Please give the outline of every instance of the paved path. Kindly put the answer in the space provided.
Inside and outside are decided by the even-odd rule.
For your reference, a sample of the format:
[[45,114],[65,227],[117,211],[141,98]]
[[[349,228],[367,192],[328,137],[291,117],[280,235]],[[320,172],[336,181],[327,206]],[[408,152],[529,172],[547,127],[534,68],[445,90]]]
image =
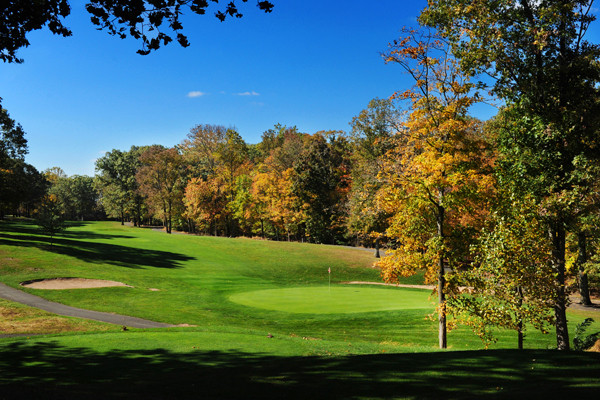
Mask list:
[[10,287],[0,283],[0,297],[7,300],[13,301],[60,315],[87,319],[135,328],[158,328],[173,327],[177,325],[166,324],[128,316],[88,310],[72,307],[49,301],[41,298]]

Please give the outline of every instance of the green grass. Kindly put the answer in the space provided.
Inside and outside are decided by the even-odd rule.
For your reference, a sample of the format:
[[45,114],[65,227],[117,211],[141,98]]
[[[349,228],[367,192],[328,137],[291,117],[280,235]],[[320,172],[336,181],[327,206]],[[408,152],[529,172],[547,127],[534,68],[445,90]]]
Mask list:
[[412,309],[431,309],[432,305],[428,298],[429,291],[399,288],[394,290],[386,290],[378,288],[366,287],[335,286],[331,288],[327,286],[312,286],[297,288],[262,290],[236,294],[228,298],[233,302],[247,306],[271,310],[295,313],[324,314],[349,313],[360,313],[382,311]]
[[448,399],[481,397],[497,399],[508,398],[544,399],[553,398],[596,398],[599,388],[600,354],[570,353],[542,350],[509,350],[457,352],[382,353],[386,345],[362,344],[362,349],[343,356],[343,349],[354,349],[345,342],[315,341],[275,336],[271,339],[259,334],[234,332],[195,332],[174,330],[158,332],[145,331],[141,341],[138,331],[44,338],[6,342],[2,347],[0,386],[3,398],[86,399],[116,398],[141,399],[184,398],[238,398],[299,399],[314,398],[347,399],[384,398],[418,399],[441,398]]
[[[200,393],[205,397],[241,397],[252,392],[267,397],[317,397],[350,398],[389,397],[412,398],[467,396],[465,389],[482,396],[503,397],[525,392],[528,397],[549,396],[562,390],[585,394],[589,388],[600,389],[597,354],[560,354],[545,349],[555,347],[555,336],[528,330],[525,346],[531,350],[517,353],[514,332],[498,331],[499,341],[490,347],[495,351],[462,351],[483,349],[481,342],[463,325],[452,331],[447,338],[451,351],[437,351],[437,323],[428,318],[435,308],[426,290],[340,284],[349,281],[381,282],[378,271],[370,267],[375,258],[368,252],[332,246],[165,234],[108,222],[76,223],[55,241],[53,248],[35,227],[24,221],[0,221],[0,281],[49,300],[87,309],[125,314],[173,324],[187,323],[197,327],[154,331],[98,332],[103,327],[90,325],[87,332],[16,339],[0,339],[0,392],[16,394],[26,383],[33,399],[37,393],[58,398],[102,398],[101,393],[138,398],[193,397]],[[74,277],[115,280],[134,286],[108,288],[46,291],[18,287],[21,281],[58,277]],[[593,313],[573,312],[569,314],[571,335],[577,324]],[[421,275],[403,283],[422,283]],[[598,321],[589,331],[600,331]],[[331,267],[331,293],[327,286]]]

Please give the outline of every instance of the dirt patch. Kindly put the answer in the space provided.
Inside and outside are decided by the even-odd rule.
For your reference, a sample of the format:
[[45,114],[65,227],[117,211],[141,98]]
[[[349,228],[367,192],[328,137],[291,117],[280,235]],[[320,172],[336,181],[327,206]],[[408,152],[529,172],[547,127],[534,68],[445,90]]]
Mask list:
[[593,347],[588,350],[588,351],[593,352],[599,352],[600,354],[600,339],[598,340],[597,340]]
[[69,289],[99,288],[104,287],[113,287],[118,286],[133,287],[120,282],[105,280],[77,278],[55,278],[53,279],[46,279],[22,282],[20,285],[24,287],[39,289],[48,289],[52,290]]

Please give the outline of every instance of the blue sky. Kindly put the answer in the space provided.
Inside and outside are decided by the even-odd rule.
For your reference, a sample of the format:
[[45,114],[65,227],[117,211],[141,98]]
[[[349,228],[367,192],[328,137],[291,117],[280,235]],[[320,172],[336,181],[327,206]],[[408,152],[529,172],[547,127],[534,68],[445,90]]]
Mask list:
[[[94,160],[112,149],[128,150],[132,145],[160,144],[170,146],[180,143],[196,124],[218,124],[236,127],[247,143],[258,143],[263,132],[278,123],[298,127],[301,132],[312,133],[322,130],[349,130],[349,122],[375,97],[386,98],[396,91],[408,88],[411,84],[397,66],[385,64],[380,55],[404,26],[416,26],[416,17],[427,1],[353,1],[273,0],[275,7],[271,14],[263,14],[252,1],[239,4],[244,17],[240,19],[231,18],[222,23],[213,16],[219,6],[211,5],[205,16],[185,15],[184,30],[191,44],[185,50],[175,42],[145,57],[135,54],[141,43],[133,39],[120,40],[94,28],[84,7],[85,1],[71,0],[72,13],[64,22],[74,32],[71,38],[56,37],[46,29],[28,35],[31,46],[18,52],[25,64],[0,64],[0,93],[2,105],[27,133],[30,153],[25,160],[40,170],[56,166],[61,167],[68,174],[94,175]],[[492,110],[484,109],[474,113],[484,120],[493,114]]]

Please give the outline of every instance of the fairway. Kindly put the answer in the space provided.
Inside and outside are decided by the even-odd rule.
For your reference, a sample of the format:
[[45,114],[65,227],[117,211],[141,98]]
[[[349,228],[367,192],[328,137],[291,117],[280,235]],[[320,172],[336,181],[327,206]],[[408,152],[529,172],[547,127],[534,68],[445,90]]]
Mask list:
[[432,302],[428,299],[430,291],[415,289],[389,289],[366,287],[343,286],[335,285],[330,288],[326,286],[317,286],[294,288],[263,290],[240,293],[231,296],[230,300],[236,303],[257,308],[294,313],[326,314],[345,313],[358,313],[410,309],[420,309],[433,308]]

